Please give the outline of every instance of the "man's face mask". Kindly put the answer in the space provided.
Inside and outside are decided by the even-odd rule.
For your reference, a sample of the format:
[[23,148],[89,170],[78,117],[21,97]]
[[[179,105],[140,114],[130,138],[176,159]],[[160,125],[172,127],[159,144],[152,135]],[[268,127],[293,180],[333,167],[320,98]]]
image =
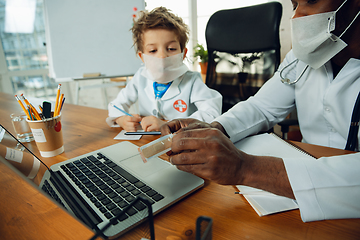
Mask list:
[[144,54],[142,55],[145,64],[145,68],[141,74],[145,77],[155,82],[162,83],[168,83],[181,76],[188,70],[187,66],[183,62],[183,52],[178,54],[164,58],[159,58]]
[[295,57],[304,62],[314,69],[316,69],[323,65],[348,45],[340,39],[341,37],[356,19],[360,12],[355,17],[349,25],[339,37],[331,33],[335,28],[335,18],[336,14],[346,1],[344,1],[342,5],[335,11],[317,14],[296,18],[291,20],[292,30],[292,47]]

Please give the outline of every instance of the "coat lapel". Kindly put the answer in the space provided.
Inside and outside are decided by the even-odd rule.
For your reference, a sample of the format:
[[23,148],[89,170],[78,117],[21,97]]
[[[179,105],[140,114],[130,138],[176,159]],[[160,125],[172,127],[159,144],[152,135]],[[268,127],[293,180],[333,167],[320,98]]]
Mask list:
[[185,74],[180,77],[174,80],[170,87],[169,88],[166,92],[161,99],[163,100],[167,100],[172,98],[180,94],[180,90],[179,88],[180,82],[184,79],[182,78]]

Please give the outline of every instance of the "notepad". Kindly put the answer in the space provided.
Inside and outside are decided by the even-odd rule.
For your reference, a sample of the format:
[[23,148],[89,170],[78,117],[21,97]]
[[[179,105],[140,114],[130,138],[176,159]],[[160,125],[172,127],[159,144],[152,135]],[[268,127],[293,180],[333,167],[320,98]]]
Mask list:
[[[261,156],[271,156],[283,158],[290,157],[297,157],[311,159],[316,159],[300,149],[297,148],[279,137],[275,134],[270,134],[266,133],[248,137],[240,141],[235,143],[235,146],[246,153]],[[237,185],[238,190],[240,191],[259,216],[269,215],[274,213],[297,209],[298,206],[295,200],[285,197],[273,194],[269,192],[247,186]]]
[[113,138],[116,140],[137,140],[141,139],[142,135],[125,135],[126,131],[124,130],[122,130],[118,135]]

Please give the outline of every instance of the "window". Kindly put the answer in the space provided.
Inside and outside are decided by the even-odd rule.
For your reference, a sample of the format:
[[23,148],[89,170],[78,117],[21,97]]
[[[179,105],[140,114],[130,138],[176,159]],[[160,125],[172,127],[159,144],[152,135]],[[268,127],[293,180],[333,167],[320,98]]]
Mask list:
[[[4,76],[11,82],[14,94],[20,94],[24,92],[29,96],[45,96],[52,95],[55,91],[51,90],[51,88],[56,87],[53,81],[48,78],[48,64],[45,44],[45,32],[43,10],[43,0],[31,0],[25,1],[11,0],[0,0],[0,36],[7,69],[7,74]],[[6,12],[9,5],[19,3],[21,4],[16,6],[13,9],[17,10],[28,4],[34,6],[25,10],[30,11],[35,11],[33,18],[35,24],[30,24],[31,30],[27,32],[27,30],[22,28],[19,33],[17,29],[9,28],[9,12]],[[22,14],[28,16],[24,21],[31,21],[31,16],[22,12]],[[24,22],[17,24],[12,24],[12,26],[23,26]],[[19,16],[12,16],[18,20]]]
[[[156,7],[163,6],[169,9],[174,13],[183,18],[184,22],[189,25],[190,20],[189,17],[189,1],[197,1],[197,36],[193,36],[190,30],[190,44],[188,44],[188,52],[187,56],[191,59],[188,60],[192,61],[193,51],[191,48],[192,46],[191,41],[197,42],[206,46],[205,33],[206,25],[210,16],[215,12],[221,9],[225,9],[236,8],[268,2],[270,0],[226,0],[220,1],[198,0],[182,1],[154,0],[146,0],[146,9],[150,11]],[[190,61],[189,65],[193,64]],[[194,67],[197,68],[197,66]]]
[[0,0],[0,19],[1,23],[0,28],[0,35],[6,60],[8,67],[9,71],[25,70],[34,69],[47,68],[48,64],[47,61],[46,50],[44,45],[45,39],[45,32],[43,14],[43,4],[42,0],[38,0],[36,3],[35,13],[34,30],[30,33],[5,32],[6,30],[5,26],[6,22],[5,16],[6,14],[6,2],[10,1]]

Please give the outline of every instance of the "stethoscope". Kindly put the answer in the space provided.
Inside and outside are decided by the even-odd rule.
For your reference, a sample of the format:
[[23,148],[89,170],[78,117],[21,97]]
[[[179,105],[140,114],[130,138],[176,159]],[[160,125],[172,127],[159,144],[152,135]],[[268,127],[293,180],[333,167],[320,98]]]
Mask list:
[[309,66],[310,65],[306,65],[306,66],[302,71],[298,77],[297,76],[296,80],[291,82],[292,81],[288,78],[283,77],[282,74],[284,70],[293,64],[298,62],[300,60],[296,59],[295,59],[281,70],[280,73],[281,82],[284,83],[291,85],[295,84],[296,83],[297,83]]

